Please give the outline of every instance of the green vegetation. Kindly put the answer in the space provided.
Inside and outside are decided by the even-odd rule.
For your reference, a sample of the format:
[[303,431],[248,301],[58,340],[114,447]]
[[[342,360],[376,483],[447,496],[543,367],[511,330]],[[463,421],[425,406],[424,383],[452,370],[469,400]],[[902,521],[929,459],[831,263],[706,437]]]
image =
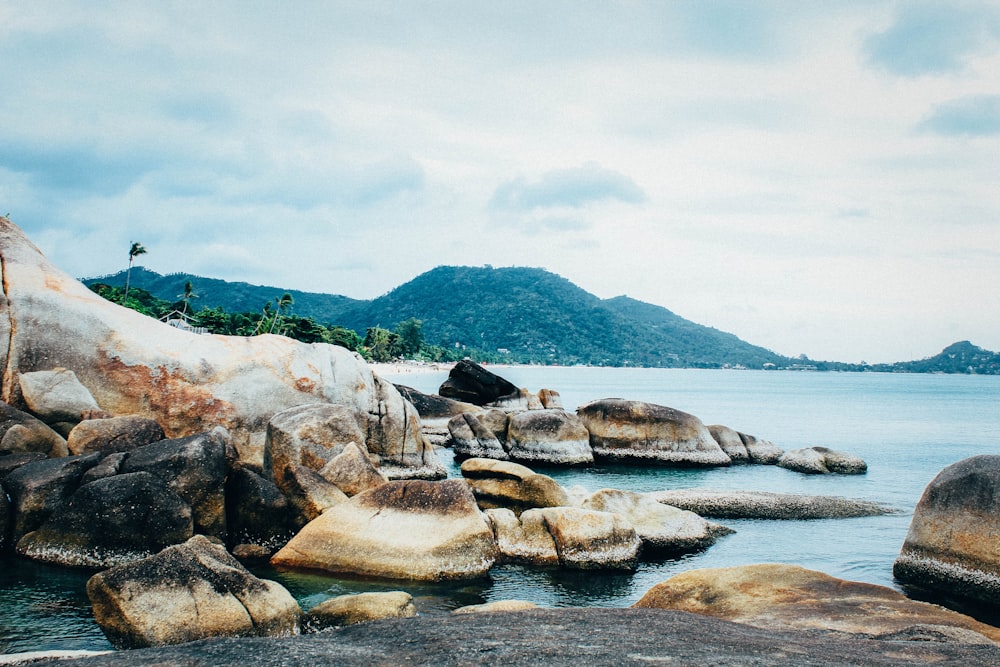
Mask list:
[[[465,357],[481,362],[696,368],[736,368],[903,372],[1000,373],[1000,357],[967,342],[955,344],[931,359],[875,366],[785,357],[721,331],[691,322],[664,308],[622,296],[602,300],[554,274],[535,268],[438,267],[370,302],[340,296],[287,290],[180,274],[165,276],[137,267],[132,273],[133,288],[128,297],[128,306],[159,319],[174,311],[214,333],[246,336],[269,332],[278,333],[306,342],[330,342],[358,352],[370,360],[385,361],[402,357],[432,361],[452,361]],[[128,281],[128,274],[124,273],[83,281],[108,299],[122,303],[121,285]],[[178,295],[171,303],[153,296]],[[190,304],[196,297],[202,309],[194,311]]]

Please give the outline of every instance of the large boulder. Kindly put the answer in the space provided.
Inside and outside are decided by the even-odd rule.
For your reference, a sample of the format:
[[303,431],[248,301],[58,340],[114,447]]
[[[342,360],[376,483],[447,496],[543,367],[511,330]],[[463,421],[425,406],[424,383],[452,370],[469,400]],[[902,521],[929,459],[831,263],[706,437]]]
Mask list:
[[294,535],[293,524],[293,509],[288,500],[273,483],[262,475],[260,470],[248,464],[238,463],[230,470],[226,482],[225,495],[228,536],[228,544],[240,553],[245,553],[252,547],[268,558],[289,540]]
[[438,392],[440,396],[480,406],[496,401],[501,398],[518,392],[518,388],[507,380],[492,373],[476,363],[469,360],[462,360],[455,364],[451,370],[447,379],[440,387]]
[[48,457],[63,457],[69,454],[65,439],[58,433],[40,420],[4,402],[0,402],[0,454],[5,454],[39,452]]
[[96,413],[101,413],[100,408],[90,392],[81,384],[73,371],[63,368],[23,373],[19,377],[19,383],[22,396],[30,411],[40,419],[49,424],[64,422],[76,423]]
[[507,449],[510,457],[516,461],[564,465],[592,464],[594,459],[589,440],[590,434],[579,417],[560,409],[542,409],[521,412],[511,415],[507,433]]
[[745,445],[739,433],[733,429],[723,425],[708,425],[707,428],[712,436],[733,463],[745,463],[749,462],[749,456]]
[[310,631],[318,631],[330,628],[389,618],[408,618],[416,616],[417,612],[410,594],[402,591],[372,592],[338,596],[320,603],[309,610],[303,620],[303,626]]
[[582,569],[635,569],[638,562],[638,551],[642,543],[630,522],[623,515],[572,507],[551,507],[529,510],[521,514],[522,523],[534,521],[533,513],[539,515],[555,543],[560,565],[567,568]]
[[108,569],[93,576],[87,583],[87,592],[93,607],[95,619],[111,643],[118,648],[137,648],[187,642],[207,637],[228,636],[277,636],[298,634],[301,609],[286,589],[274,582],[256,578],[219,545],[198,534],[183,544],[170,547],[144,560]]
[[911,600],[897,591],[881,586],[844,580],[794,565],[764,564],[714,569],[689,570],[653,587],[636,603],[634,607],[681,610],[706,615],[773,630],[823,630],[886,639],[898,639],[991,643],[1000,640],[1000,629],[979,622],[967,616],[933,605]]
[[347,495],[334,484],[310,468],[300,465],[293,466],[286,470],[285,481],[286,489],[282,492],[288,500],[293,510],[293,524],[297,531],[329,508],[342,503],[348,499]]
[[185,542],[194,534],[191,507],[160,480],[146,471],[112,476],[83,485],[36,530],[23,536],[16,546],[17,553],[28,558],[68,566],[104,568],[136,561],[150,556],[171,545]]
[[67,440],[68,449],[73,454],[83,454],[94,452],[105,454],[117,452],[124,452],[165,439],[165,433],[158,423],[150,418],[134,415],[127,415],[102,419],[87,419],[79,422],[69,433]]
[[2,484],[10,497],[14,519],[12,525],[11,540],[15,544],[26,534],[39,528],[77,489],[85,472],[98,463],[100,457],[97,453],[80,456],[72,456],[34,461],[20,466],[7,475]]
[[347,406],[328,404],[306,404],[285,410],[273,416],[268,424],[264,455],[264,471],[272,477],[279,489],[286,491],[288,471],[295,466],[303,466],[318,472],[350,443],[364,443],[365,439],[363,425],[359,423],[356,413]]
[[461,414],[449,419],[448,426],[453,450],[457,459],[470,458],[486,458],[504,461],[510,460],[506,445],[509,416],[501,410],[494,409],[486,412]]
[[600,399],[579,407],[577,412],[590,434],[590,442],[595,458],[613,461],[643,461],[684,466],[714,466],[729,465],[730,459],[714,439],[706,427],[697,417],[671,408],[643,402],[620,399]]
[[409,386],[394,384],[401,396],[411,403],[417,411],[422,421],[437,419],[449,419],[454,416],[467,412],[477,412],[481,409],[473,404],[460,401],[434,394],[426,394]]
[[559,554],[553,537],[549,530],[544,517],[540,512],[530,511],[522,512],[519,517],[512,510],[505,508],[486,509],[485,514],[493,531],[498,550],[498,561],[546,567],[560,565]]
[[186,437],[221,425],[229,431],[242,460],[261,464],[267,424],[272,416],[285,409],[308,403],[331,403],[348,406],[360,419],[368,451],[382,458],[382,467],[424,470],[437,464],[432,451],[420,433],[418,415],[390,383],[380,380],[359,356],[337,345],[308,344],[272,334],[249,337],[202,335],[184,331],[105,300],[50,263],[15,224],[0,217],[0,260],[3,266],[4,288],[0,303],[0,361],[5,369],[0,399],[17,407],[24,403],[18,377],[24,373],[61,368],[71,369],[105,412],[116,415],[137,414],[157,420],[169,438]]
[[622,515],[631,523],[642,542],[644,551],[676,554],[704,549],[714,544],[718,536],[734,532],[723,526],[708,521],[695,513],[660,503],[650,496],[632,492],[613,489],[603,489],[589,496],[582,504],[583,508]]
[[784,452],[778,462],[778,466],[791,470],[807,474],[828,474],[832,473],[847,474],[864,474],[867,470],[867,464],[861,459],[853,455],[818,446]]
[[520,464],[483,458],[473,458],[462,462],[461,473],[466,479],[481,509],[503,507],[513,509],[517,514],[526,509],[542,507],[565,506],[569,504],[569,498],[565,490],[551,477],[537,473]]
[[344,447],[343,451],[332,459],[319,471],[320,475],[335,485],[349,497],[384,484],[389,480],[374,466],[366,451],[361,449],[354,443],[349,443]]
[[945,468],[929,483],[917,505],[902,549],[894,564],[893,573],[898,580],[931,592],[948,602],[970,600],[985,603],[994,609],[1000,608],[1000,455],[982,455],[968,458]]
[[137,448],[129,452],[119,468],[120,473],[146,471],[157,476],[190,505],[193,513],[195,532],[212,536],[224,542],[226,535],[225,482],[228,468],[227,453],[229,435],[224,429],[216,428],[211,431],[182,438],[164,440]]
[[472,578],[484,575],[495,562],[496,546],[492,531],[477,506],[472,492],[463,480],[428,481],[408,480],[390,482],[365,492],[327,510],[307,525],[270,560],[277,567],[308,569],[395,579],[438,580]]

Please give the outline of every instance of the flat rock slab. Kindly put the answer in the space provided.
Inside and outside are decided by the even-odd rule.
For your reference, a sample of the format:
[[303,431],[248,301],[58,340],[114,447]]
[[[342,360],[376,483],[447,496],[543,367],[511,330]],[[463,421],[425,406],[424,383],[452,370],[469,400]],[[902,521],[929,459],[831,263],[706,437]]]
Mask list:
[[1000,665],[1000,646],[929,642],[884,641],[837,637],[815,631],[783,632],[765,630],[684,612],[640,609],[540,609],[523,611],[381,620],[317,634],[290,638],[209,639],[171,647],[118,652],[52,664],[122,667],[162,665],[211,666],[309,666],[432,665],[441,666],[478,665],[576,667],[583,665],[646,666],[652,664],[691,665],[824,666],[860,665],[873,666],[937,664]]
[[878,502],[832,496],[786,494],[757,491],[685,489],[655,492],[648,494],[659,502],[693,512],[705,517],[735,519],[788,519],[793,520],[865,517],[896,513],[896,509]]

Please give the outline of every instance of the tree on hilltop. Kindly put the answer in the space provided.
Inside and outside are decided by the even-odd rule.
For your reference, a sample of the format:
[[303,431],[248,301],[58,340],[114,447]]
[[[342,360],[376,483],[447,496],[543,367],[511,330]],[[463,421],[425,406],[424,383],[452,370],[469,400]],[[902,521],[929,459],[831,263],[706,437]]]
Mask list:
[[123,300],[127,302],[128,295],[130,284],[130,275],[135,257],[147,253],[147,251],[141,243],[137,242],[132,242],[129,252],[129,256],[128,267],[126,275],[126,281]]

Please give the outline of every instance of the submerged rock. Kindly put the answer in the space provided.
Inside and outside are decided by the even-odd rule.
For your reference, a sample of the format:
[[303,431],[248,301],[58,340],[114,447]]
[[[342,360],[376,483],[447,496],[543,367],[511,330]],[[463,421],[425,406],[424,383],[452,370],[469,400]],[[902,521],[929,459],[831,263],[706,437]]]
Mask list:
[[916,508],[902,549],[894,564],[893,573],[898,580],[932,592],[949,603],[971,600],[986,604],[995,610],[1000,608],[1000,455],[981,455],[966,459],[945,468],[927,486]]
[[537,609],[538,605],[530,601],[509,599],[507,600],[499,600],[487,603],[473,605],[469,605],[457,608],[451,613],[460,615],[465,614],[502,612],[523,611],[533,609]]
[[643,402],[618,399],[601,399],[579,407],[577,412],[590,434],[590,442],[595,458],[620,462],[646,462],[687,466],[721,466],[730,464],[730,459],[713,438],[706,427],[697,417],[671,408]]
[[659,502],[692,511],[704,517],[736,519],[748,518],[761,519],[811,519],[844,518],[882,515],[897,512],[893,508],[878,502],[845,498],[836,496],[800,495],[753,491],[693,489],[654,492],[649,495]]
[[844,580],[794,565],[763,564],[726,568],[692,570],[679,574],[649,590],[634,606],[641,608],[671,609],[702,614],[772,630],[821,630],[894,640],[903,638],[983,644],[992,644],[1000,639],[1000,629],[979,622],[967,616],[933,605],[911,600],[899,592],[886,587]]
[[94,575],[87,583],[87,593],[93,606],[95,619],[115,648],[133,648],[181,643],[207,637],[230,636],[277,636],[298,634],[301,609],[287,590],[275,582],[256,578],[220,546],[199,534],[181,545],[172,546],[142,561],[109,569]]
[[402,591],[392,592],[372,592],[338,596],[320,603],[309,610],[303,620],[303,626],[311,631],[318,631],[330,628],[389,618],[413,618],[417,613],[410,594]]
[[476,505],[475,499],[465,480],[447,480],[439,482],[409,480],[390,482],[355,496],[347,501],[329,509],[308,524],[270,560],[277,567],[310,569],[394,579],[439,580],[473,578],[485,575],[496,559],[496,546],[492,531]]

